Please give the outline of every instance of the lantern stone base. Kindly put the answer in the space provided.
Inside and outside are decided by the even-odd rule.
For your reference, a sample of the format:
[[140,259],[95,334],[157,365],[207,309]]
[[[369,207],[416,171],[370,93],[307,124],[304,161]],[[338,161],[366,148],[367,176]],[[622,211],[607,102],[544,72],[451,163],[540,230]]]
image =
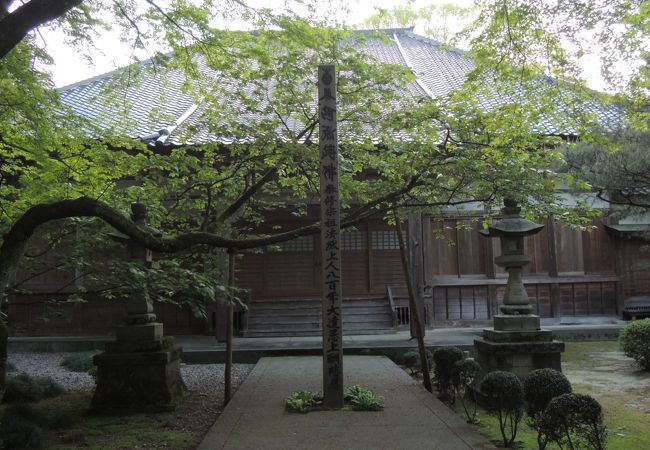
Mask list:
[[492,329],[484,329],[483,338],[474,341],[477,359],[482,369],[482,376],[490,372],[498,370],[512,372],[522,379],[532,370],[544,368],[549,368],[561,371],[561,355],[565,347],[563,342],[552,339],[552,332],[547,330],[503,331]]
[[180,373],[180,359],[182,351],[180,346],[174,345],[173,338],[166,337],[155,341],[138,342],[134,341],[117,341],[106,344],[106,350],[94,357],[94,363],[97,367],[96,388],[91,404],[91,409],[98,413],[119,414],[126,413],[172,411],[187,392]]

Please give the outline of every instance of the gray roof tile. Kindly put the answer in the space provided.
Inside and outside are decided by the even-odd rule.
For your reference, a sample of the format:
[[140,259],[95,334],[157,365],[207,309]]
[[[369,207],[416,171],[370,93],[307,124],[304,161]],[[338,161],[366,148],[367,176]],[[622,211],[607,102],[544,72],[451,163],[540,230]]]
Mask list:
[[[101,128],[135,137],[153,136],[163,128],[174,127],[165,144],[178,145],[184,143],[220,142],[229,143],[233,140],[232,136],[217,136],[200,123],[202,114],[209,105],[198,104],[198,108],[179,126],[175,128],[175,122],[194,105],[195,101],[183,90],[184,74],[179,71],[156,68],[150,60],[140,65],[145,75],[129,83],[127,70],[114,71],[61,89],[60,94],[63,101],[77,113],[88,118]],[[408,94],[418,96],[445,96],[462,84],[467,74],[472,68],[472,61],[461,51],[447,48],[430,39],[414,34],[411,29],[383,30],[390,36],[390,40],[367,40],[364,51],[381,62],[409,66],[417,76],[418,82],[407,85]],[[604,126],[615,127],[620,120],[620,115],[615,108],[606,106],[593,101],[579,106],[596,114]],[[539,124],[539,131],[548,134],[575,134],[575,129],[571,127],[560,131],[549,117]],[[119,80],[125,83],[126,88],[114,102],[103,101],[102,93]],[[244,112],[243,106],[234,104],[242,111],[241,122],[253,123],[264,118],[260,112]],[[480,98],[480,105],[488,110],[503,102],[503,98]],[[285,118],[290,129],[299,130],[302,125],[296,118]],[[218,80],[220,75],[200,63],[200,70]],[[244,87],[249,93],[253,85],[248,85]],[[232,90],[243,87],[225,86]],[[278,128],[278,136],[282,136],[283,130]],[[265,106],[263,101],[260,108]]]

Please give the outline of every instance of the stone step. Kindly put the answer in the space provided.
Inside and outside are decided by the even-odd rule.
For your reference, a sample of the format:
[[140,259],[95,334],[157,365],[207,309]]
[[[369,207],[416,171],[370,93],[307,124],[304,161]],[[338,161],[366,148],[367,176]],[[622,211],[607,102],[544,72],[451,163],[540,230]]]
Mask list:
[[[287,321],[275,321],[271,322],[266,322],[248,323],[248,330],[269,329],[283,329],[288,328],[292,329],[307,328],[316,328],[320,329],[321,325],[320,321],[287,322]],[[387,320],[376,320],[372,319],[361,322],[357,321],[343,321],[343,325],[344,329],[364,329],[369,327],[378,328],[391,327],[391,322]]]
[[[322,332],[320,328],[314,330],[295,329],[293,330],[249,330],[243,333],[243,337],[264,337],[273,336],[277,337],[298,336],[321,336]],[[366,329],[358,329],[348,330],[344,328],[344,335],[367,335],[390,334],[396,332],[391,328],[380,328],[374,329],[370,328]]]
[[[247,332],[243,336],[309,336],[320,335],[322,327],[321,323],[322,305],[320,298],[301,298],[297,299],[282,299],[270,301],[260,300],[252,301],[249,305]],[[386,298],[378,297],[363,297],[359,298],[345,298],[342,303],[343,333],[348,334],[365,334],[389,332],[394,332],[392,325],[392,315],[388,307],[388,302]]]

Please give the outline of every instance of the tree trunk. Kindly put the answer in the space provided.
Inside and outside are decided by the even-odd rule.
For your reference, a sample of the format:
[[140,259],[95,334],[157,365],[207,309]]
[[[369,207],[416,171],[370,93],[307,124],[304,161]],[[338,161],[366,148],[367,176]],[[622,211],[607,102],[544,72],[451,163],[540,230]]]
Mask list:
[[5,390],[6,386],[6,374],[7,356],[8,336],[8,332],[6,324],[4,320],[0,316],[0,402],[4,395]]
[[401,222],[396,210],[393,210],[394,217],[396,226],[401,257],[404,274],[406,279],[409,301],[409,306],[411,314],[411,318],[415,323],[415,330],[417,339],[423,378],[423,382],[425,387],[429,392],[433,392],[429,369],[429,364],[426,353],[426,348],[424,342],[424,335],[421,317],[417,306],[410,270],[407,252],[404,244],[404,240],[402,235]]
[[[224,407],[229,403],[231,396],[232,373],[233,329],[233,322],[234,310],[233,301],[231,300],[227,303],[226,326],[226,351],[225,374],[224,403]],[[233,289],[235,285],[235,254],[233,251],[229,251],[229,270],[228,285],[230,289]]]
[[24,37],[32,30],[37,27],[45,24],[63,15],[70,10],[81,4],[84,0],[30,0],[17,8],[9,14],[3,14],[0,21],[0,59],[2,58],[17,45],[21,42]]

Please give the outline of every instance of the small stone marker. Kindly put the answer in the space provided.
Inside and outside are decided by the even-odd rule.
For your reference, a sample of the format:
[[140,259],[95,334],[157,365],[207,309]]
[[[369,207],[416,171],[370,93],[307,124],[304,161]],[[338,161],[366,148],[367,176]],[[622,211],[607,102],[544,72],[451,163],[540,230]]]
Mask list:
[[321,228],[322,300],[323,352],[323,404],[325,408],[338,409],[343,408],[343,358],[342,335],[342,295],[340,239],[340,207],[338,167],[337,109],[336,98],[336,65],[320,65],[318,69],[319,109],[320,192]]

